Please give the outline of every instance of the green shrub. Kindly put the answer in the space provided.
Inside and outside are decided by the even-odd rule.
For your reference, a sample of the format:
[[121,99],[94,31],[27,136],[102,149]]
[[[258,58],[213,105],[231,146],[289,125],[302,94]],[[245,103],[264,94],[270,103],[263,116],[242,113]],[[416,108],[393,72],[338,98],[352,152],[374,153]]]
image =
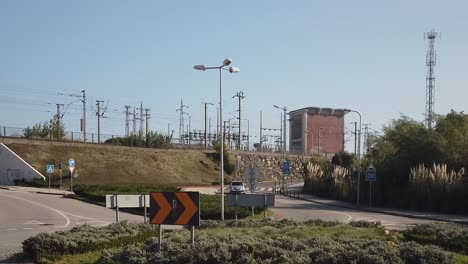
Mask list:
[[53,233],[41,233],[33,237],[26,239],[23,243],[23,252],[37,261],[45,259],[53,259],[60,255],[90,252],[102,248],[123,246],[134,242],[143,241],[152,236],[156,236],[158,232],[156,226],[144,224],[131,224],[127,222],[122,222],[118,223],[114,223],[104,227],[95,227],[88,225],[77,226],[68,231],[61,231]]
[[408,241],[413,241],[424,244],[430,244],[439,246],[445,249],[454,251],[459,253],[468,254],[468,228],[460,226],[461,225],[442,223],[433,223],[429,224],[425,224],[417,225],[403,232],[404,238]]
[[456,262],[454,255],[446,252],[436,246],[430,245],[423,246],[414,242],[405,242],[400,247],[400,256],[402,260],[406,263],[411,264],[455,264]]
[[353,221],[349,222],[349,225],[354,227],[367,228],[373,228],[382,227],[382,226],[380,221],[370,221],[360,220],[358,221]]
[[308,244],[312,249],[309,256],[312,263],[323,264],[344,264],[348,263],[352,264],[357,263],[373,263],[377,264],[382,263],[396,264],[402,262],[398,255],[398,250],[394,247],[390,246],[387,242],[375,240],[353,239],[334,239],[336,240],[328,239],[314,238],[308,241]]

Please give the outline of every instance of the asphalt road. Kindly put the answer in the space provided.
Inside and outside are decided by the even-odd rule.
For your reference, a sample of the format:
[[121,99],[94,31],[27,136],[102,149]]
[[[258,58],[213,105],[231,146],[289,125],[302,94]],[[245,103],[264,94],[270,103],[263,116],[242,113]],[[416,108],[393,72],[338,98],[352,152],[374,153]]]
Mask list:
[[[72,227],[86,223],[92,225],[98,226],[107,225],[115,221],[115,210],[109,209],[96,205],[87,203],[57,195],[42,194],[29,192],[15,191],[0,189],[0,261],[5,259],[8,256],[22,250],[21,245],[22,241],[41,232],[50,232],[71,229]],[[143,217],[141,216],[120,212],[120,221],[126,220],[134,222],[143,222]]]
[[275,207],[269,209],[274,212],[275,219],[281,219],[285,218],[299,220],[320,219],[330,221],[338,221],[346,223],[352,221],[364,220],[369,221],[380,221],[383,225],[390,229],[402,229],[415,224],[435,222],[431,220],[428,220],[404,217],[356,210],[319,204],[313,202],[287,197],[280,195],[276,195],[275,200]]

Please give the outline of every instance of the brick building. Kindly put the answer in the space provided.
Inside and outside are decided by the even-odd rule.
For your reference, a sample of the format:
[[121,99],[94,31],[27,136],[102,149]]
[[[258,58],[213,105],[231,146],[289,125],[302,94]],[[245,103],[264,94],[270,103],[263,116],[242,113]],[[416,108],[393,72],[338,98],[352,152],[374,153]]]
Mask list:
[[316,107],[308,107],[289,112],[289,144],[291,153],[302,154],[317,154],[324,155],[333,154],[344,150],[344,121],[345,109],[322,108]]

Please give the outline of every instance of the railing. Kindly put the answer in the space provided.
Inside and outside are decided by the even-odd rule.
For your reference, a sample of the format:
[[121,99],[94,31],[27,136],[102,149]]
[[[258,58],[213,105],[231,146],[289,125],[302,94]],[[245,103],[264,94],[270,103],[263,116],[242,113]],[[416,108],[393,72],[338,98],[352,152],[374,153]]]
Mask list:
[[[50,133],[43,137],[39,136],[27,137],[25,135],[25,128],[21,128],[0,126],[0,137],[21,138],[27,139],[44,140],[54,141],[75,142],[83,142],[83,133],[81,132],[65,131],[58,139],[56,134]],[[104,143],[106,140],[118,137],[123,137],[120,135],[100,134],[100,141],[98,142],[98,133],[86,133],[86,143]]]

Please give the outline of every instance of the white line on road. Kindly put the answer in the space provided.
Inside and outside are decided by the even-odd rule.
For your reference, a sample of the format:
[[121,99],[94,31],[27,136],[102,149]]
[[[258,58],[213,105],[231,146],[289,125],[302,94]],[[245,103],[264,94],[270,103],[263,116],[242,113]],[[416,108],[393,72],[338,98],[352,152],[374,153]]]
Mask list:
[[16,231],[18,229],[7,229],[7,231]]
[[32,230],[34,228],[22,228],[25,230]]
[[14,198],[22,200],[33,204],[38,205],[53,211],[59,214],[65,218],[66,220],[66,224],[63,226],[59,226],[62,227],[66,227],[70,225],[70,219],[62,212],[58,210],[47,206],[33,201],[15,196],[12,195],[0,194],[1,196],[5,196]]

